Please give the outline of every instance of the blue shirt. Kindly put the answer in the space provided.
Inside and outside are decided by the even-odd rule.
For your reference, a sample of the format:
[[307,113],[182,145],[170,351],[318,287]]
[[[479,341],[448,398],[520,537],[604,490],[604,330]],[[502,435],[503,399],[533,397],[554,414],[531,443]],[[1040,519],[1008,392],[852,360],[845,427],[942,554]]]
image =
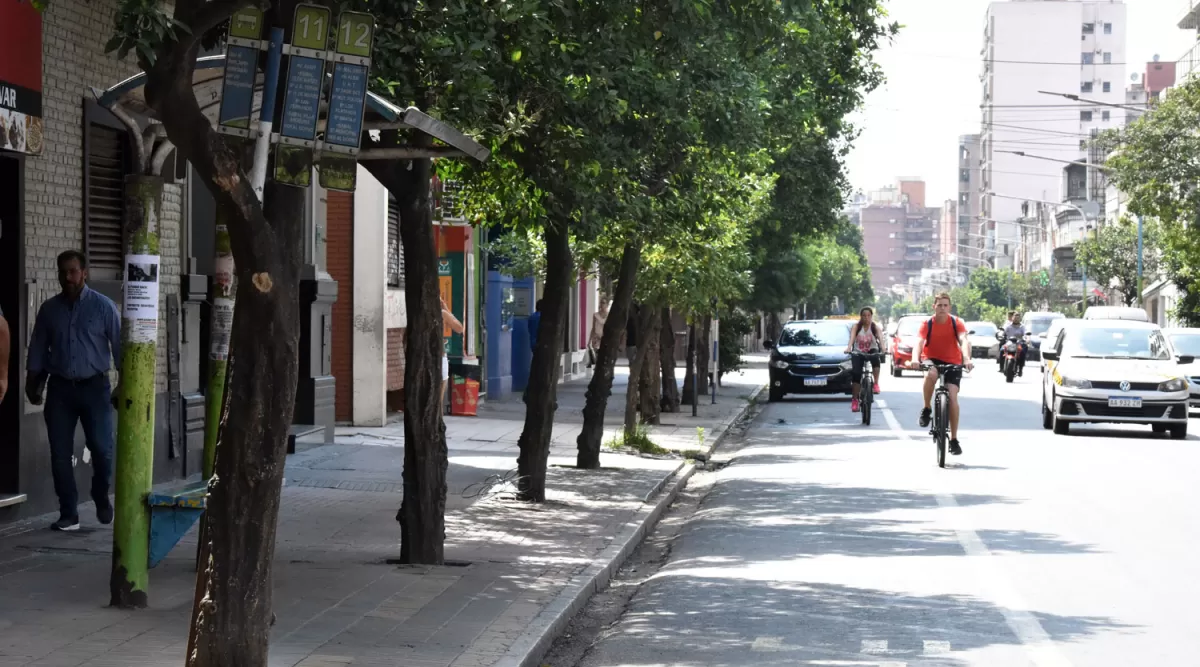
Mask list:
[[538,338],[538,331],[540,327],[541,313],[540,311],[535,311],[530,316],[528,320],[528,326],[530,338],[530,344],[531,350],[535,348]]
[[105,296],[85,286],[76,302],[72,303],[66,296],[59,294],[45,301],[39,309],[30,341],[27,363],[27,371],[36,376],[45,372],[68,379],[77,380],[86,379],[111,370],[110,354],[119,369],[121,361],[121,320],[114,302]]

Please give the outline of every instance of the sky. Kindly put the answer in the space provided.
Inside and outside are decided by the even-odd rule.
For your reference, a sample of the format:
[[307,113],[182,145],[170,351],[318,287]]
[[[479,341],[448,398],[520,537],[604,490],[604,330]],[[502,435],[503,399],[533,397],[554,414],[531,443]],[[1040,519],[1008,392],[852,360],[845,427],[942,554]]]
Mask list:
[[[983,25],[989,0],[884,0],[891,19],[904,26],[894,41],[880,50],[876,57],[889,81],[867,97],[865,108],[852,118],[861,131],[846,162],[853,189],[870,190],[894,183],[898,177],[919,177],[927,183],[927,205],[938,206],[944,199],[957,199],[958,136],[979,132],[981,88],[980,80]],[[1127,0],[1129,21],[1127,71],[1123,79],[1128,84],[1131,73],[1144,71],[1144,65],[1158,53],[1163,61],[1177,61],[1196,41],[1195,31],[1180,30],[1177,26],[1188,0]]]

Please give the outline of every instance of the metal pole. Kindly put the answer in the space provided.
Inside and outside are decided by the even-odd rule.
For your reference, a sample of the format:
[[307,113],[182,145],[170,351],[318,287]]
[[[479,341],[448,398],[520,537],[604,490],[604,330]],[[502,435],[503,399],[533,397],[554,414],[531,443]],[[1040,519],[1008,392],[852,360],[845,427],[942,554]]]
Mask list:
[[264,75],[264,84],[258,132],[256,140],[251,176],[252,185],[261,203],[263,196],[276,102],[276,97],[284,38],[284,29],[277,27],[271,28],[266,68]]
[[717,379],[719,375],[719,335],[713,335],[720,329],[715,312],[710,329],[710,337],[712,340],[712,347],[710,357],[710,365],[712,369],[712,376],[710,381],[711,397],[711,403],[715,405],[717,403],[716,396],[717,390]]
[[1081,263],[1082,271],[1083,297],[1083,308],[1085,313],[1088,305],[1088,295],[1087,286],[1088,282],[1087,273],[1087,267],[1086,263]]
[[698,333],[696,324],[694,322],[690,328],[691,343],[689,346],[691,349],[691,358],[690,363],[693,369],[692,388],[692,399],[691,404],[693,417],[698,416],[698,375],[701,370],[697,367],[698,357]]
[[1139,214],[1137,224],[1137,301],[1140,306],[1144,306],[1142,294],[1143,288],[1143,217]]

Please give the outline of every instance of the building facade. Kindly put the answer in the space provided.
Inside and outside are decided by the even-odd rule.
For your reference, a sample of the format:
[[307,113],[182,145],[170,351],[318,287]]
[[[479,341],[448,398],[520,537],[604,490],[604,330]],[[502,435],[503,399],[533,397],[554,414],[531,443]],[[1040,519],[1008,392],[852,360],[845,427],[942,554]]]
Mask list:
[[[6,130],[0,153],[0,304],[12,332],[9,390],[0,407],[0,523],[55,510],[56,506],[42,407],[29,404],[24,395],[25,361],[33,322],[40,304],[58,292],[56,256],[66,249],[82,250],[89,259],[89,286],[121,305],[124,273],[124,177],[133,170],[129,128],[98,103],[92,89],[104,91],[140,72],[132,58],[122,61],[104,52],[116,0],[65,0],[49,3],[43,14],[20,0],[0,0],[0,121]],[[204,389],[209,347],[208,285],[215,270],[215,209],[211,196],[185,163],[169,156],[161,174],[167,184],[159,227],[159,317],[153,474],[156,483],[198,476],[203,459]],[[305,279],[302,284],[302,349],[296,415],[302,423],[332,427],[333,380],[328,371],[328,309],[337,296],[337,286],[325,273],[317,204],[311,201],[302,222],[307,230]],[[90,486],[91,466],[80,428],[76,434],[74,466],[81,490]],[[134,118],[142,129],[154,121],[140,116]]]
[[959,157],[957,212],[957,252],[963,259],[969,270],[978,264],[983,254],[986,224],[981,218],[982,182],[982,163],[981,136],[977,134],[960,136],[958,149]]
[[1181,0],[1180,4],[1183,14],[1178,24],[1179,29],[1195,31],[1198,37],[1197,42],[1177,61],[1176,76],[1180,82],[1187,82],[1200,71],[1200,0]]
[[927,268],[936,261],[940,250],[941,209],[925,207],[925,183],[921,179],[900,179],[896,186],[882,188],[868,193],[868,205],[861,208],[860,214],[864,240],[864,247],[872,274],[872,285],[875,292],[893,291],[915,279],[919,281],[922,269]]
[[[1127,7],[1120,1],[1013,0],[990,3],[984,26],[981,155],[981,216],[992,224],[991,234],[996,238],[997,266],[1012,266],[1012,254],[1000,255],[1006,245],[1013,253],[1020,246],[1019,220],[1023,200],[1078,203],[1062,187],[1062,162],[1099,162],[1104,156],[1096,156],[1088,140],[1105,130],[1120,127],[1126,119],[1121,109],[1094,103],[1121,105],[1125,102]],[[1072,189],[1094,202],[1104,202],[1104,184],[1101,170],[1088,168],[1082,189]],[[1042,92],[1078,94],[1083,100],[1076,102]],[[1015,154],[1021,152],[1050,159],[1035,159]]]

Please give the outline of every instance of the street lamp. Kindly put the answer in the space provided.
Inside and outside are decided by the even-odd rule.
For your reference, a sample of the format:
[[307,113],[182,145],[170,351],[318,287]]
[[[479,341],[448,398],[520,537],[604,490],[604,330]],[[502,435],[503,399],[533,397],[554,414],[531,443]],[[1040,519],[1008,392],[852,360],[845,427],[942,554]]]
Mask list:
[[1042,204],[1054,207],[1068,208],[1077,212],[1086,224],[1089,219],[1096,220],[1099,213],[1099,206],[1090,201],[1085,203],[1092,205],[1089,208],[1095,209],[1090,217],[1084,209],[1079,206],[1065,202],[1055,202],[1047,200],[1043,200],[999,194],[992,192],[986,192],[987,196]]

